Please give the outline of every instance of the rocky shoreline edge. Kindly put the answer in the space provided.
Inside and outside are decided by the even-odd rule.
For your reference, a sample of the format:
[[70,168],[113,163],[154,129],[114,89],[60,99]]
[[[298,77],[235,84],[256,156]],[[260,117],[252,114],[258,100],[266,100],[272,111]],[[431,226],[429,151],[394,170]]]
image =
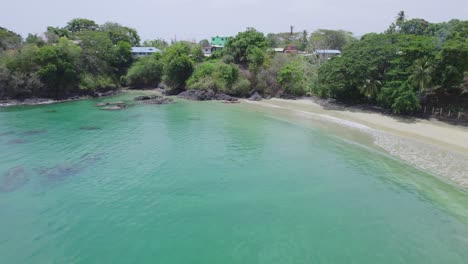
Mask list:
[[23,106],[43,105],[68,102],[97,98],[106,97],[117,95],[125,91],[124,89],[119,89],[121,90],[116,90],[104,92],[97,92],[91,95],[78,96],[74,96],[63,99],[39,98],[28,98],[23,100],[15,99],[10,99],[0,100],[0,107],[19,106],[25,105]]

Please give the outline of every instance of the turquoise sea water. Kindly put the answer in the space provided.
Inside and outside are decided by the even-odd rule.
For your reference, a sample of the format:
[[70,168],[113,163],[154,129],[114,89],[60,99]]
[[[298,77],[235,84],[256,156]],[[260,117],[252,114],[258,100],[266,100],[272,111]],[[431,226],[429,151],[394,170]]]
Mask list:
[[[93,107],[98,101],[81,101],[54,105],[0,109],[0,263],[303,263],[468,263],[468,194],[370,147],[354,144],[324,130],[322,125],[302,124],[275,117],[271,113],[253,110],[243,105],[226,105],[216,102],[205,103],[181,101],[172,105],[138,105],[122,111],[106,112]],[[124,95],[110,100],[129,99],[131,95]]]

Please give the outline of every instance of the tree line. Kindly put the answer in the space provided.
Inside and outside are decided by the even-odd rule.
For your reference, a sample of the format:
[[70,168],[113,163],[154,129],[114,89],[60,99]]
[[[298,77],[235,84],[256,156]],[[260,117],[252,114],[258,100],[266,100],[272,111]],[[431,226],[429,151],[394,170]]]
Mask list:
[[[137,59],[131,57],[130,47],[140,45],[141,40],[136,30],[113,22],[100,25],[89,19],[73,19],[63,28],[49,27],[43,37],[30,34],[24,41],[18,34],[0,27],[0,97],[21,98],[36,96],[61,97],[126,86],[137,88],[164,86],[169,94],[176,94],[187,89],[211,89],[235,96],[244,97],[256,92],[268,97],[285,97],[316,96],[335,99],[350,104],[365,104],[377,106],[401,114],[412,114],[428,103],[446,104],[466,108],[466,98],[468,62],[468,21],[453,20],[442,23],[431,23],[421,19],[408,19],[401,11],[395,20],[384,33],[368,33],[358,40],[348,31],[319,29],[310,34],[306,31],[280,33],[266,35],[251,27],[229,39],[225,48],[205,58],[201,48],[209,44],[206,39],[196,43],[181,41],[169,43],[162,39],[148,40],[141,44],[158,48],[164,52]],[[342,51],[342,56],[326,59],[312,54],[316,49],[337,49]],[[287,54],[275,52],[273,48],[282,47],[293,44],[305,54]]]

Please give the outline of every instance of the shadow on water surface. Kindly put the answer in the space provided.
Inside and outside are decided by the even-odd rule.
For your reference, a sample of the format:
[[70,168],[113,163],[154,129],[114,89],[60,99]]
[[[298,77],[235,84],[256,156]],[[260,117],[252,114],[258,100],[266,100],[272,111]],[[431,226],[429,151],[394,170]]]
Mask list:
[[0,192],[11,192],[15,191],[25,185],[29,180],[24,168],[20,166],[11,169],[3,175],[0,179]]

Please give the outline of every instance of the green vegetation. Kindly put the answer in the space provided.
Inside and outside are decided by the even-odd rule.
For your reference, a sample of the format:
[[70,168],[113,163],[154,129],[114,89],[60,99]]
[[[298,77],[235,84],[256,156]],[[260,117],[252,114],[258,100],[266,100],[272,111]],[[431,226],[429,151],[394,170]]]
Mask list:
[[193,72],[194,68],[194,64],[190,56],[191,49],[190,46],[183,43],[177,43],[170,46],[165,50],[163,57],[164,69],[164,81],[172,88],[170,92],[172,94],[176,94],[184,90],[185,86],[185,82],[189,79]]
[[193,74],[187,82],[187,89],[209,89],[235,96],[247,96],[250,88],[250,82],[239,74],[239,69],[236,65],[224,63],[218,60],[219,61],[209,61],[199,64],[196,68]]
[[[228,39],[225,48],[214,52],[208,59],[203,56],[202,47],[210,44],[206,39],[196,43],[182,41],[169,43],[162,39],[148,40],[141,45],[155,47],[163,50],[162,54],[136,59],[131,56],[131,47],[140,45],[140,38],[136,30],[111,22],[100,25],[91,20],[81,18],[73,19],[64,27],[48,27],[44,39],[30,33],[23,42],[20,35],[0,27],[0,98],[21,98],[38,96],[51,97],[62,97],[120,87],[125,85],[133,88],[158,87],[162,82],[170,94],[177,94],[187,89],[209,89],[236,96],[248,96],[255,91],[265,96],[281,97],[316,96],[335,99],[348,104],[363,104],[375,106],[400,114],[412,114],[427,106],[466,108],[466,91],[468,84],[468,21],[453,20],[442,23],[431,23],[423,19],[407,19],[405,12],[400,12],[395,20],[383,34],[370,33],[357,40],[349,31],[320,29],[309,34],[306,30],[295,32],[292,26],[290,32],[265,35],[252,27]],[[342,51],[341,56],[313,55],[314,50],[338,49]],[[294,45],[298,51],[292,54],[276,53],[272,48],[283,48],[288,45]]]
[[[342,56],[333,59],[323,65],[319,71],[319,84],[317,88],[318,95],[325,97],[332,97],[350,103],[359,103],[366,102],[390,109],[395,113],[404,114],[412,113],[420,108],[420,98],[424,98],[430,95],[437,101],[437,94],[457,96],[463,92],[460,86],[468,68],[466,62],[468,55],[468,40],[465,36],[468,21],[452,21],[448,23],[432,24],[419,19],[407,20],[399,16],[397,20],[385,34],[371,34],[363,36],[359,42],[353,43],[344,49]],[[442,28],[445,32],[443,38],[439,38]]]
[[156,53],[151,56],[144,57],[135,62],[129,70],[125,78],[127,85],[133,88],[145,88],[158,87],[162,80],[163,74],[163,65],[160,53]]
[[64,28],[48,27],[44,39],[36,35],[29,34],[23,43],[21,37],[7,30],[1,30],[0,41],[2,48],[0,52],[0,98],[16,98],[41,97],[62,98],[82,94],[88,94],[100,90],[114,89],[121,86],[121,76],[126,74],[133,61],[131,53],[131,45],[140,41],[136,30],[125,27],[115,23],[107,23],[100,26],[91,20],[79,18],[71,20]]

